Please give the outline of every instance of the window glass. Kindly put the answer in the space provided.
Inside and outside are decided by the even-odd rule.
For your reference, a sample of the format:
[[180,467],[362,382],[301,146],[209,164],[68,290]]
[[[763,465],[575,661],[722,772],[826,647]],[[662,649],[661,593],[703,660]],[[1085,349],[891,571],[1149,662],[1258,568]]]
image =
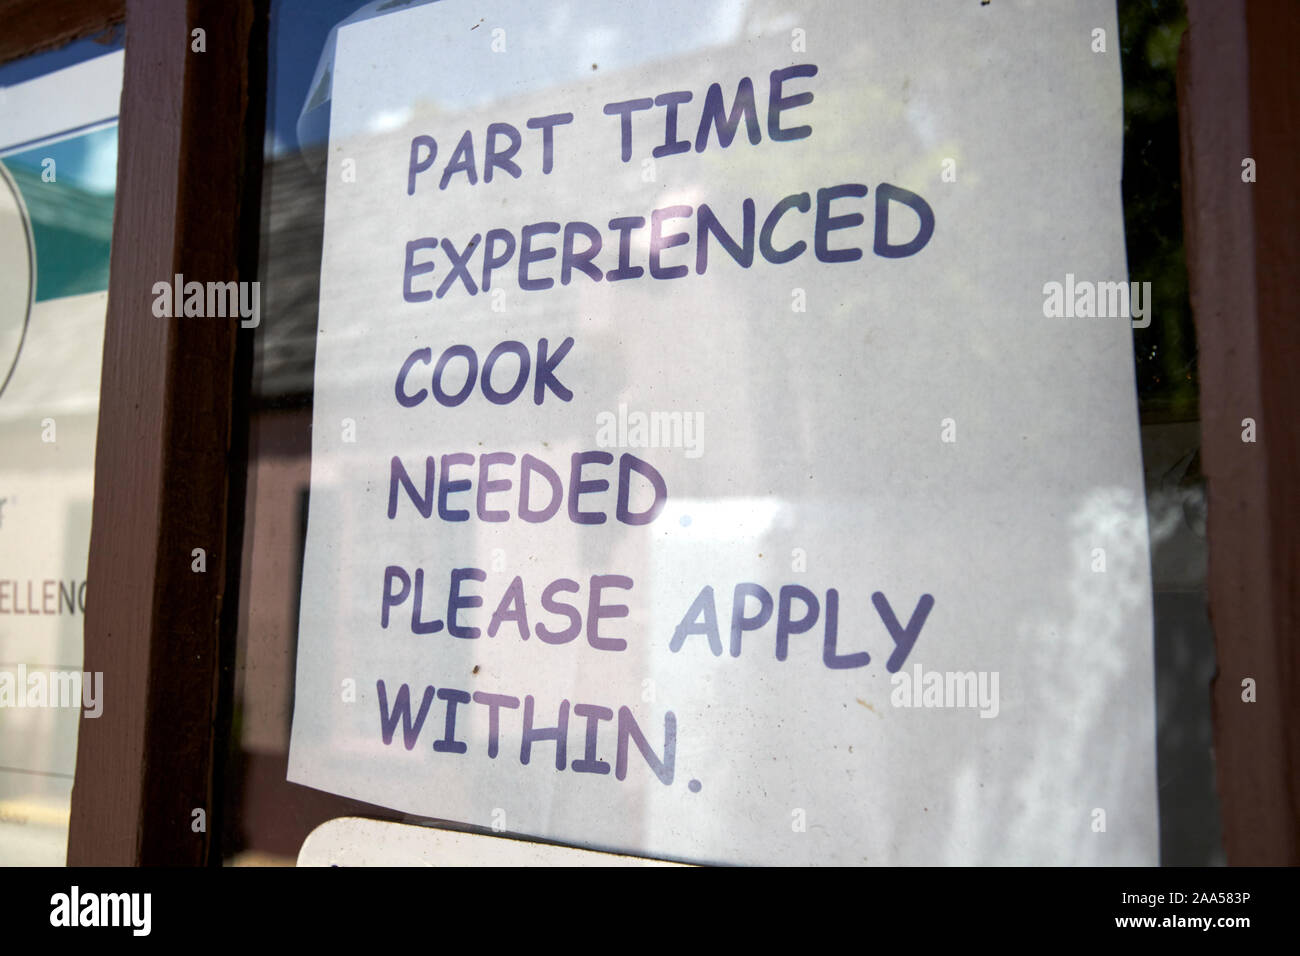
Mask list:
[[[315,378],[336,29],[406,5],[274,0],[272,10],[261,242],[263,320],[256,337],[234,729],[231,751],[225,857],[234,862],[291,861],[309,831],[329,818],[350,814],[422,823],[431,819],[365,804],[287,782],[308,501],[333,489],[311,487],[313,391],[323,387]],[[1212,761],[1209,686],[1214,670],[1213,641],[1206,609],[1205,495],[1199,460],[1196,354],[1183,250],[1175,67],[1186,16],[1179,0],[1120,0],[1117,6],[1123,87],[1123,219],[1129,276],[1150,283],[1150,326],[1133,328],[1133,351],[1150,551],[1156,686],[1155,741],[1160,860],[1167,865],[1223,862]],[[616,71],[621,63],[664,56],[648,23],[635,53],[596,43],[600,69]],[[728,18],[763,17],[780,4],[711,5],[709,21],[725,34]],[[468,84],[485,98],[508,103],[517,92],[500,76],[494,83]],[[909,114],[920,138],[926,137],[924,110],[918,103]],[[1062,378],[1071,374],[1071,357],[1064,349],[1059,356]],[[375,130],[402,118],[374,115]],[[788,388],[817,389],[816,383],[790,381]],[[741,514],[753,502],[733,502]],[[700,43],[718,42],[705,31]],[[997,474],[979,477],[995,486]]]
[[102,715],[103,675],[82,672],[83,620],[88,598],[86,576],[93,492],[94,458],[118,149],[118,114],[123,58],[120,33],[0,67],[0,865],[60,865],[65,861],[70,797],[74,779],[79,721]]

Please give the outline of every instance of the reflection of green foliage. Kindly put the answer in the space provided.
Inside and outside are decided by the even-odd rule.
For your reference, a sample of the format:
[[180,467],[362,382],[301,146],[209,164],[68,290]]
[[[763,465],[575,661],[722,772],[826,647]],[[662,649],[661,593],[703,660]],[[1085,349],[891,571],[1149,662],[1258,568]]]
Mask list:
[[1130,280],[1152,282],[1151,327],[1134,331],[1139,401],[1144,420],[1187,420],[1196,418],[1198,379],[1194,328],[1192,322],[1183,247],[1176,75],[1177,52],[1186,24],[1183,0],[1121,0],[1119,5],[1125,116],[1123,193]]

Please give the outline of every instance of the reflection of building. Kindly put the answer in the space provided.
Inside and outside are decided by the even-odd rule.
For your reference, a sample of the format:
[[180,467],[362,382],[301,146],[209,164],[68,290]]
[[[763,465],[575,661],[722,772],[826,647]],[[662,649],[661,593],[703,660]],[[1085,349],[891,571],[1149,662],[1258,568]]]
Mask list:
[[232,825],[226,832],[225,856],[247,850],[293,858],[311,830],[328,819],[350,813],[395,820],[403,815],[286,782],[286,769],[292,709],[302,563],[310,479],[311,409],[326,174],[323,157],[309,166],[297,153],[267,160],[263,176],[261,260],[262,322],[255,336],[254,409],[250,422],[249,459],[239,623],[239,663],[229,789]]
[[324,224],[325,168],[322,154],[310,164],[296,153],[268,159],[263,176],[262,234],[259,273],[263,293],[262,314],[265,318],[255,340],[254,396],[257,402],[280,405],[286,401],[307,404],[310,400],[313,371],[320,273],[320,255]]

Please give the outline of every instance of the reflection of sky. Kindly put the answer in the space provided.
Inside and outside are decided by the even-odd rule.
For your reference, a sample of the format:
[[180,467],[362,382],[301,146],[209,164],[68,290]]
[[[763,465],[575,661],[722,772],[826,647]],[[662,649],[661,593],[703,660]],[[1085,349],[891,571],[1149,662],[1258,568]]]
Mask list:
[[22,58],[18,60],[0,65],[0,87],[10,86],[116,51],[124,49],[124,32],[120,26],[107,32],[103,39],[91,38],[80,40],[58,49]]
[[270,53],[266,134],[268,139],[268,152],[281,153],[298,148],[296,126],[299,113],[306,99],[319,56],[332,26],[365,5],[354,0],[274,0],[271,11],[269,45]]
[[[553,82],[571,80],[594,61],[611,70],[681,52],[683,45],[705,47],[735,37],[749,0],[694,0],[698,27],[688,42],[662,29],[663,11],[656,5],[612,4],[600,20],[577,24],[570,4],[556,4],[547,21],[547,32],[572,35],[571,54],[563,64],[551,64]],[[299,148],[298,118],[306,101],[318,63],[332,45],[331,30],[344,19],[381,16],[400,8],[438,0],[371,0],[272,0],[269,43],[269,94],[266,131],[268,151],[278,154]],[[0,86],[11,85],[124,48],[122,29],[112,31],[107,42],[83,39],[60,49],[0,65]],[[475,76],[475,84],[484,101],[505,95],[510,85],[506,72],[495,76]],[[106,168],[101,159],[87,157],[82,175],[87,189],[111,192],[111,182],[96,176]],[[322,145],[328,130],[322,123],[303,127],[305,145]],[[482,42],[490,42],[493,17],[507,18],[500,8],[483,7],[481,31],[488,31]],[[468,45],[439,49],[439,56],[454,63],[460,58],[468,59]],[[477,8],[456,4],[468,15]]]
[[78,144],[84,148],[81,155],[75,155],[69,167],[72,177],[89,191],[101,194],[108,194],[115,191],[117,151],[117,130],[115,125],[111,130],[111,135],[93,135],[82,138]]
[[[439,75],[466,75],[468,82],[458,90],[408,90],[406,99],[423,98],[454,108],[465,108],[467,94],[481,105],[539,83],[560,84],[588,74],[594,62],[604,70],[615,70],[735,39],[750,0],[688,0],[697,26],[688,39],[661,28],[666,16],[662,4],[610,4],[584,10],[585,20],[575,14],[573,3],[553,3],[544,29],[550,37],[561,35],[572,39],[568,44],[542,44],[536,49],[563,51],[553,58],[523,57],[502,59],[503,69],[487,72],[469,68],[492,38],[494,22],[519,21],[518,7],[533,7],[537,0],[507,0],[499,5],[481,8],[448,0],[448,18],[465,18],[465,43],[432,42],[441,64]],[[278,154],[297,147],[323,144],[329,131],[324,122],[297,123],[319,63],[332,74],[333,28],[345,19],[353,22],[438,0],[376,0],[362,5],[355,0],[273,0],[271,18],[271,92],[267,120],[268,151]],[[406,116],[377,116],[378,125],[400,125]],[[526,37],[507,37],[507,44],[529,44]],[[518,70],[529,70],[529,76],[518,75]]]

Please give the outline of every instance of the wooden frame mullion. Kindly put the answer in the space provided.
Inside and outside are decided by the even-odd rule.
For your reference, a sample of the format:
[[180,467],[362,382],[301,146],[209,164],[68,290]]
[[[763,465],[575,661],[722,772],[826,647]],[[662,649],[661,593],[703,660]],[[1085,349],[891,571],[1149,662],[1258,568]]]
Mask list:
[[[1300,216],[1300,156],[1297,152],[1300,82],[1292,61],[1300,36],[1300,9],[1290,0],[1188,0],[1189,23],[1179,68],[1185,236],[1201,378],[1202,462],[1207,479],[1209,564],[1207,581],[1218,668],[1212,692],[1216,765],[1226,854],[1230,863],[1256,865],[1300,864],[1300,421],[1300,314],[1294,298]],[[1255,161],[1254,182],[1243,177],[1245,160]],[[1254,441],[1246,441],[1248,418],[1254,425]]]
[[[84,668],[104,673],[104,714],[81,722],[69,838],[69,865],[205,864],[212,861],[216,819],[218,720],[222,717],[223,661],[228,662],[233,581],[239,558],[228,512],[232,474],[240,483],[246,466],[232,418],[238,338],[252,335],[236,318],[156,318],[153,286],[178,274],[202,283],[253,278],[240,272],[241,239],[249,194],[244,157],[260,152],[260,127],[250,151],[249,102],[259,117],[263,88],[250,88],[249,51],[258,47],[255,29],[266,30],[252,0],[126,0],[127,37],[116,201],[95,474],[95,500],[88,575],[92,590],[86,613]],[[202,52],[197,49],[194,30],[203,30]]]

